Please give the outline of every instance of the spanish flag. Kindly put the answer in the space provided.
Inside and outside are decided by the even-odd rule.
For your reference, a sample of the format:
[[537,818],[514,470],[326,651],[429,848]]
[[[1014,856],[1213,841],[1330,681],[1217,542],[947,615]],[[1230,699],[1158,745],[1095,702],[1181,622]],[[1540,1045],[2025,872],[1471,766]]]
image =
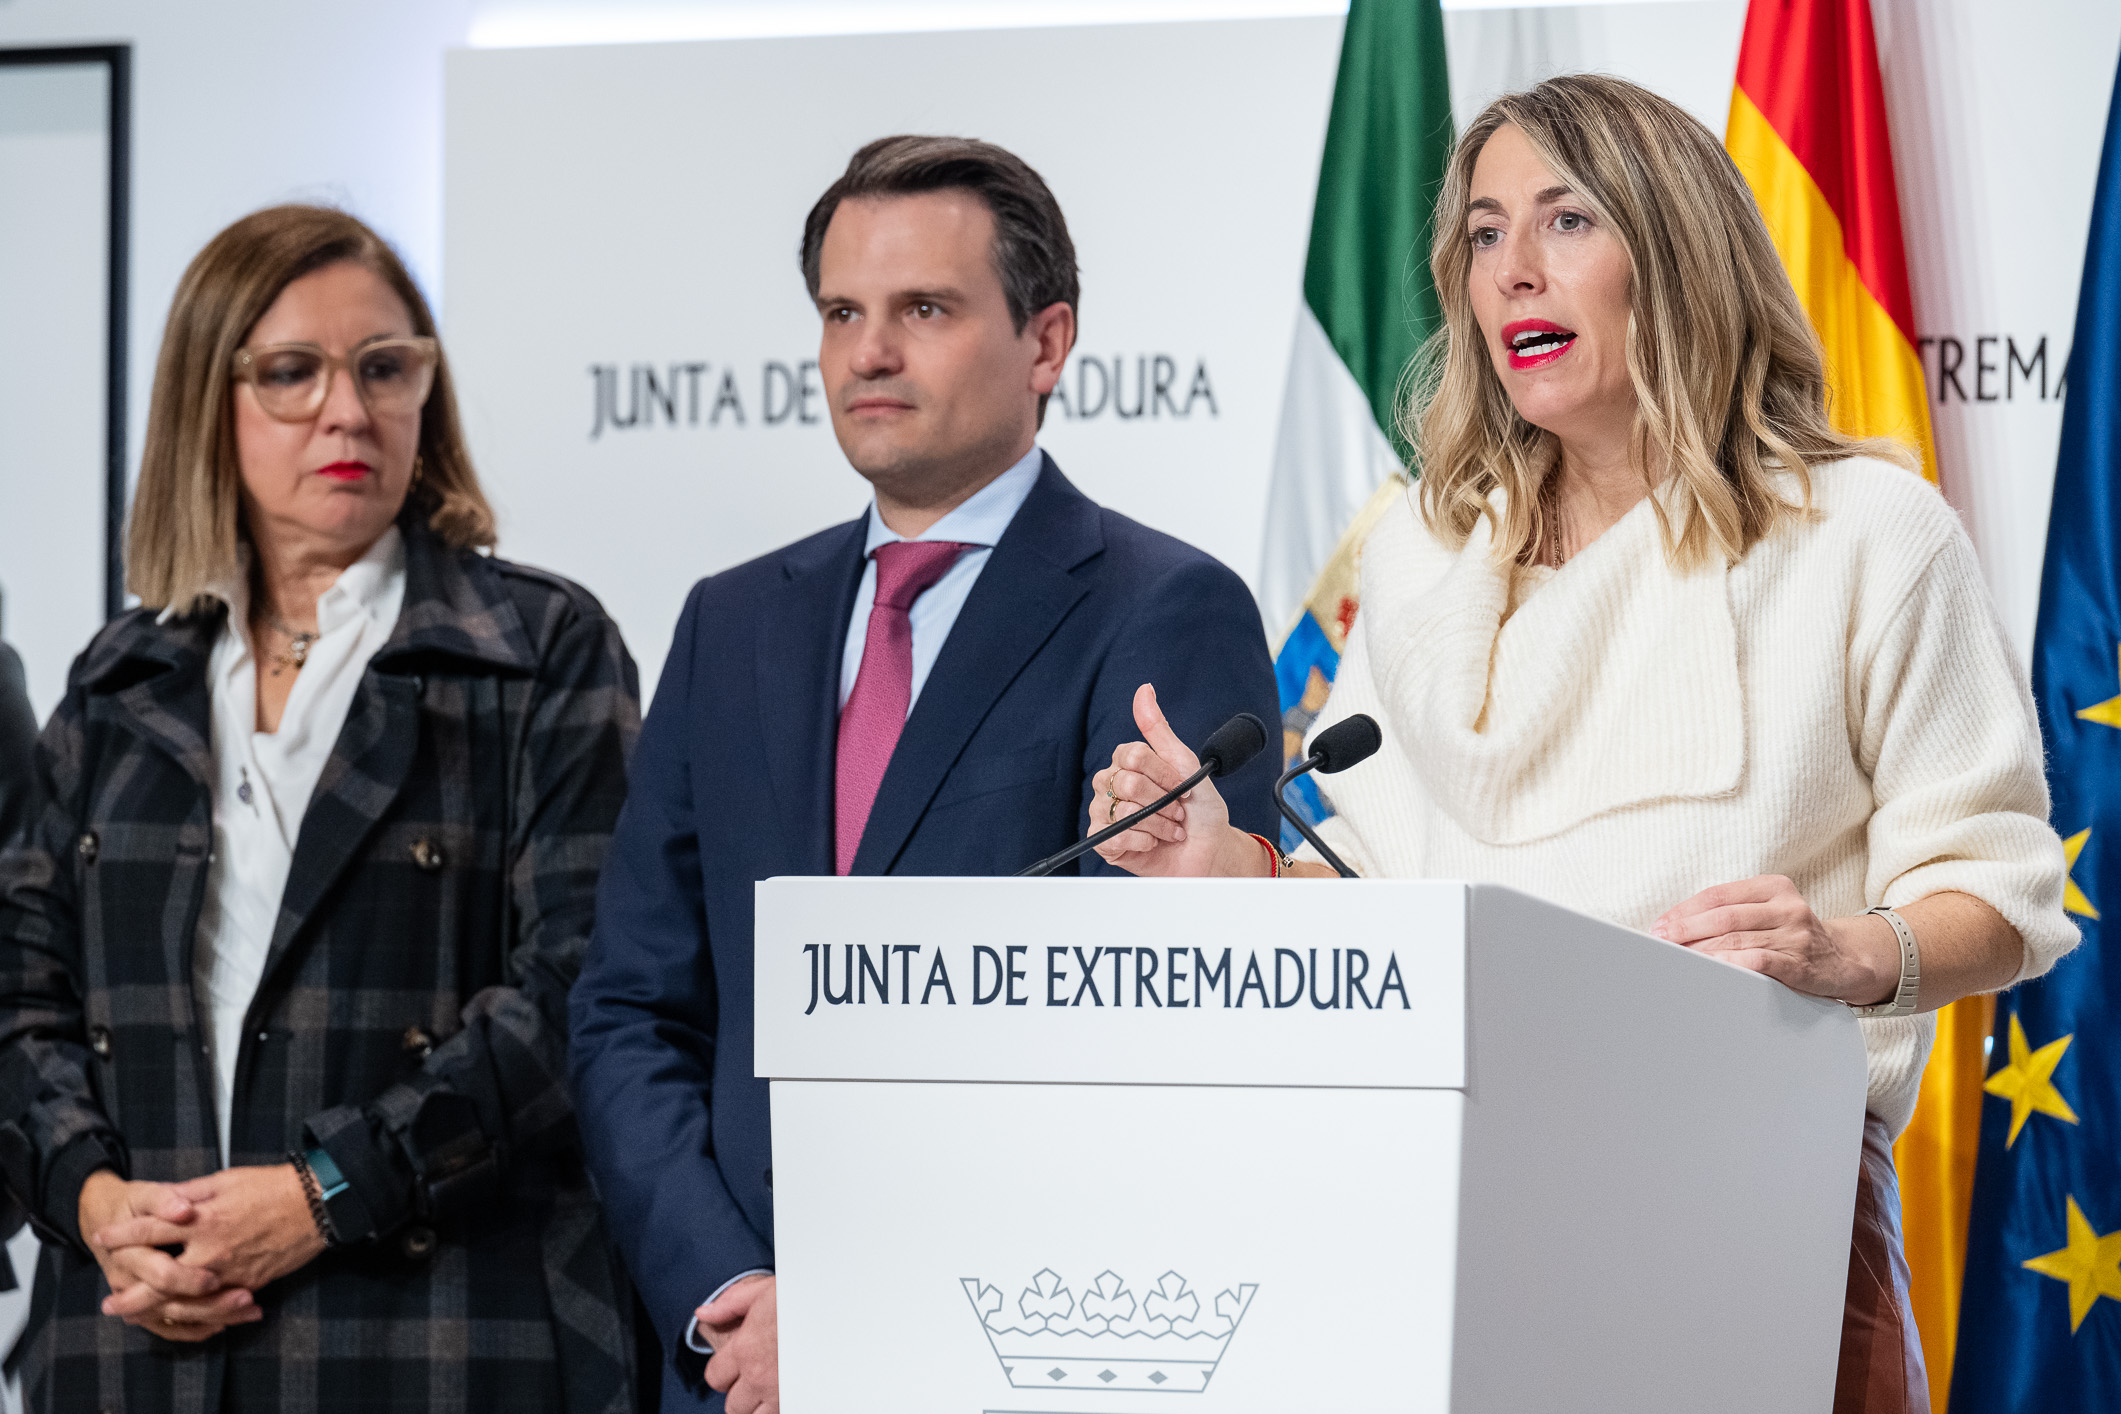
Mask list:
[[1751,185],[1786,268],[1826,348],[1834,424],[1851,435],[1896,437],[1920,451],[1927,476],[1936,480],[1934,449],[1917,346],[1887,121],[1868,0],[1752,0],[1744,33],[1726,140],[1728,151]]
[[[1937,480],[1935,450],[1917,345],[1887,119],[1869,0],[1751,0],[1742,44],[1725,145],[1747,181],[1825,349],[1833,423],[1849,435],[1894,437],[1919,451],[1925,476]],[[1922,1336],[1934,1408],[1942,1412],[1950,1377],[1980,1121],[1991,999],[1974,996],[1943,1010],[1915,1117],[1896,1145],[1914,1311]]]

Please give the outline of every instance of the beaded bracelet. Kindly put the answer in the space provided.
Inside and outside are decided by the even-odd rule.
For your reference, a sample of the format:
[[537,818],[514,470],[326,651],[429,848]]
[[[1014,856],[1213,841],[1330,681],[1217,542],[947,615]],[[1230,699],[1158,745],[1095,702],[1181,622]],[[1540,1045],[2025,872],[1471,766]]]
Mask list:
[[286,1154],[287,1161],[293,1165],[303,1189],[317,1230],[328,1246],[339,1245],[325,1205],[321,1186],[305,1155],[298,1151],[291,1151]]

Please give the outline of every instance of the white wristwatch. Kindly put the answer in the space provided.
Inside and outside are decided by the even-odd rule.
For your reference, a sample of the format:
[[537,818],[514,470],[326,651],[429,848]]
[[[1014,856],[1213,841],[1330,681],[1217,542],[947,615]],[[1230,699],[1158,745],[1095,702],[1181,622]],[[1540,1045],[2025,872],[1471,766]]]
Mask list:
[[1899,914],[1888,907],[1878,906],[1866,909],[1866,914],[1875,914],[1885,919],[1893,929],[1900,948],[1901,966],[1898,985],[1892,999],[1880,1003],[1851,1007],[1857,1017],[1882,1017],[1908,1015],[1918,1011],[1920,976],[1920,957],[1916,938],[1911,928]]

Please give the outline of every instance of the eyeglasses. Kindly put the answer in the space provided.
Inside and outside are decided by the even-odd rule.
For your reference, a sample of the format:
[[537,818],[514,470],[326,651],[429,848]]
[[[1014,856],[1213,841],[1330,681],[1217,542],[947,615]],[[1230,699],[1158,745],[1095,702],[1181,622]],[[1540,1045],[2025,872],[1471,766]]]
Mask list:
[[358,395],[370,414],[392,414],[419,410],[427,400],[440,357],[439,341],[429,336],[373,338],[341,358],[312,343],[287,343],[239,349],[234,356],[234,379],[252,384],[262,410],[277,420],[300,423],[316,417],[326,402],[335,371],[344,368],[353,379]]

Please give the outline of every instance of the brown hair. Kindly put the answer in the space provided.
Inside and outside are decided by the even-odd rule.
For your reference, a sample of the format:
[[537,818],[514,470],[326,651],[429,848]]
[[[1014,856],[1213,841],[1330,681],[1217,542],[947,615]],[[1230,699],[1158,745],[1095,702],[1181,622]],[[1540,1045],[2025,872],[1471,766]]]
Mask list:
[[[902,135],[876,139],[856,151],[842,175],[819,198],[805,220],[798,259],[812,300],[819,296],[821,250],[826,231],[840,203],[848,199],[899,196],[951,189],[967,190],[985,203],[995,222],[992,257],[1018,335],[1032,315],[1058,302],[1079,308],[1079,274],[1074,247],[1058,202],[1037,172],[1016,155],[999,146],[976,139],[942,136]],[[1040,397],[1038,411],[1042,421],[1048,397]]]
[[[359,263],[383,279],[405,304],[416,334],[433,337],[437,332],[432,313],[404,265],[389,245],[355,217],[332,208],[292,204],[266,208],[240,219],[215,236],[188,265],[174,296],[158,360],[140,471],[130,516],[127,552],[127,586],[146,606],[192,613],[206,608],[206,587],[237,573],[242,526],[233,412],[233,359],[249,332],[289,284],[309,273],[343,262]],[[419,445],[423,471],[407,502],[447,544],[458,548],[494,544],[494,515],[478,483],[458,418],[447,359],[440,361],[422,414]]]
[[[1471,248],[1466,228],[1474,166],[1487,141],[1505,124],[1517,126],[1550,170],[1623,241],[1632,266],[1627,362],[1638,400],[1631,450],[1647,480],[1661,452],[1671,493],[1655,502],[1672,564],[1687,569],[1717,556],[1733,562],[1772,530],[1809,507],[1811,467],[1858,454],[1910,463],[1899,443],[1849,438],[1830,425],[1823,352],[1745,181],[1712,133],[1678,106],[1628,81],[1599,75],[1567,75],[1491,103],[1457,143],[1438,202],[1430,264],[1445,320],[1425,351],[1401,424],[1421,464],[1420,506],[1432,529],[1461,545],[1482,517],[1496,518],[1488,496],[1500,486],[1507,502],[1494,528],[1497,558],[1537,559],[1555,535],[1560,449],[1554,436],[1519,417],[1495,373],[1468,295]],[[1777,473],[1792,474],[1799,501],[1786,500],[1774,483]]]

